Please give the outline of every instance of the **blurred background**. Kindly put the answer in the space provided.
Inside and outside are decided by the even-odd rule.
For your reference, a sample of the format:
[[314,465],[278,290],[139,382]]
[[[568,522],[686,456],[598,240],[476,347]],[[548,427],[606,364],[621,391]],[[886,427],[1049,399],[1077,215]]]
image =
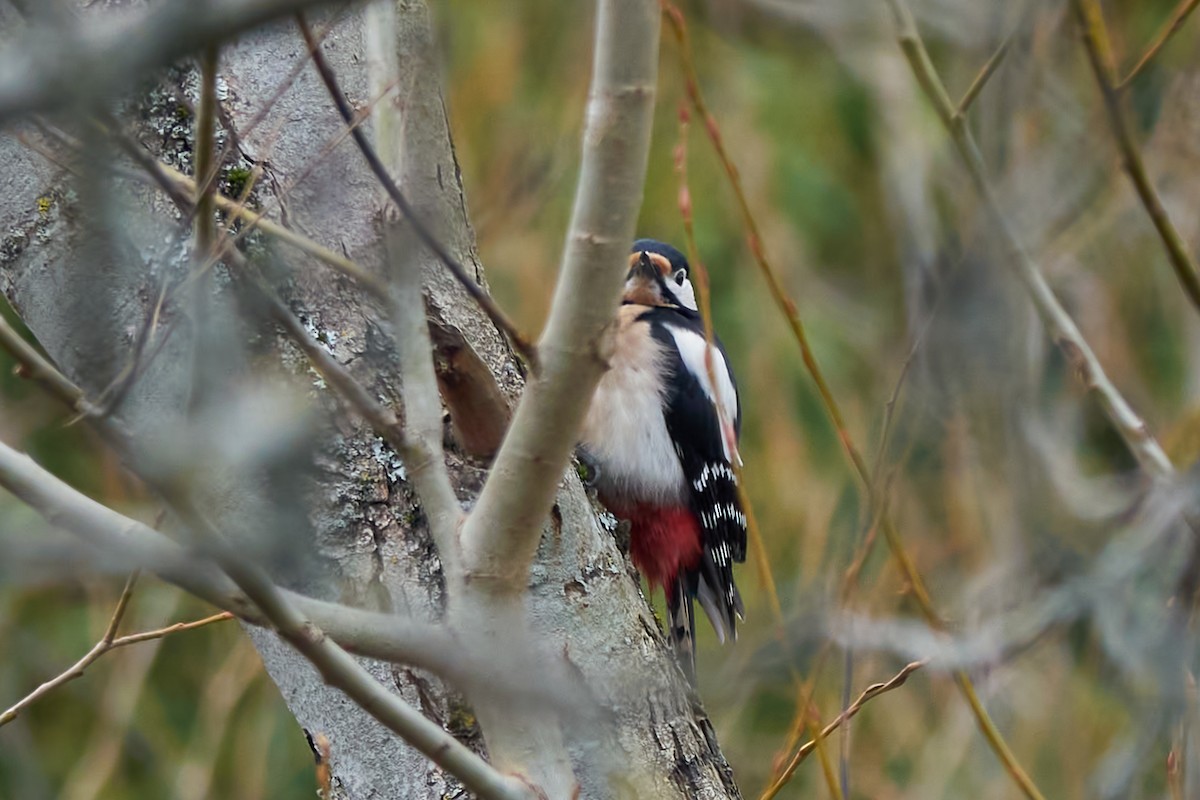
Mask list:
[[[1044,332],[992,231],[945,132],[913,81],[883,3],[715,0],[685,4],[701,87],[740,174],[768,256],[797,306],[851,436],[874,467],[896,524],[988,707],[1023,765],[1048,797],[1169,797],[1168,754],[1195,699],[1178,669],[1196,664],[1194,641],[1167,633],[1165,608],[1186,561],[1124,445]],[[932,642],[882,541],[871,547],[856,582],[844,578],[863,541],[877,539],[868,506],[787,327],[755,265],[732,191],[698,120],[685,135],[698,250],[711,275],[714,319],[741,383],[745,471],[784,618],[778,626],[764,581],[750,562],[738,574],[748,614],[740,642],[722,648],[704,627],[699,654],[701,693],[743,794],[754,798],[767,785],[794,724],[798,680],[813,680],[815,705],[826,722],[870,683],[886,680]],[[918,0],[912,6],[938,69],[955,100],[1010,34],[1008,54],[967,115],[1005,211],[1117,385],[1184,472],[1200,452],[1200,326],[1123,171],[1069,5],[1061,2],[974,3],[968,0]],[[0,798],[312,797],[314,786],[310,749],[235,623],[226,623],[113,652],[0,731]],[[433,4],[443,46],[447,101],[480,251],[494,293],[525,330],[537,331],[546,314],[573,197],[590,64],[591,6],[533,2],[486,4],[445,0]],[[827,748],[836,768],[841,754],[852,798],[1005,798],[1017,795],[944,669],[927,668],[871,704]],[[35,564],[0,569],[0,707],[6,707],[79,658],[102,635],[122,581],[66,579]],[[1126,111],[1169,212],[1194,254],[1200,229],[1200,21],[1192,20],[1127,89]],[[99,443],[11,370],[0,355],[0,435],[85,492],[119,508],[141,501]],[[684,87],[677,44],[665,27],[655,133],[639,233],[684,246],[676,161]],[[1122,75],[1171,16],[1174,0],[1103,3]],[[145,576],[122,630],[132,631],[205,616],[212,610]],[[829,796],[816,758],[802,765],[781,797]],[[0,504],[8,535],[19,535],[23,512],[5,495]]]

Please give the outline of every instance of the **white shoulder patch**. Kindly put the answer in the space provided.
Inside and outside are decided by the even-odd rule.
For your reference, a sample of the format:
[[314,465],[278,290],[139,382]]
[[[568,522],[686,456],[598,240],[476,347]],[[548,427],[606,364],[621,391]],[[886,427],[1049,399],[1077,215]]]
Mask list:
[[725,454],[730,463],[742,464],[733,430],[738,411],[738,399],[730,374],[729,368],[720,350],[714,346],[710,348],[712,356],[712,372],[715,377],[717,386],[714,390],[705,361],[706,342],[704,336],[691,330],[668,324],[667,328],[671,333],[686,369],[698,380],[709,398],[720,410],[724,435]]

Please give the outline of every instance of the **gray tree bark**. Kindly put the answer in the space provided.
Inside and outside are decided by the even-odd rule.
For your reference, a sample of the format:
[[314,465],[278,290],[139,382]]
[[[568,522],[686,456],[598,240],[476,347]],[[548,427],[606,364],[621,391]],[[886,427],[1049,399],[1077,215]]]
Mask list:
[[[198,335],[185,294],[171,293],[158,315],[161,327],[151,345],[138,349],[163,293],[191,268],[179,238],[177,213],[162,196],[139,181],[104,172],[114,153],[79,125],[63,121],[84,143],[80,177],[71,176],[17,140],[17,128],[0,135],[0,288],[55,363],[93,397],[100,397],[133,359],[144,365],[114,413],[138,445],[140,469],[194,469],[212,517],[248,552],[267,559],[278,579],[306,594],[429,620],[440,620],[446,605],[441,567],[414,494],[396,454],[360,421],[346,417],[282,335],[247,313],[226,273],[218,271],[209,311],[219,333]],[[526,611],[545,652],[579,670],[605,715],[564,719],[564,738],[583,797],[737,797],[738,793],[706,717],[693,704],[625,558],[573,472],[566,473],[543,535],[529,584]],[[325,152],[345,129],[310,65],[272,105],[272,98],[306,54],[294,25],[279,23],[243,36],[222,51],[222,108],[235,133],[231,163],[265,170],[254,196],[272,218],[383,275],[383,199],[359,153],[347,141]],[[336,797],[459,797],[460,785],[322,681],[309,664],[273,633],[246,628],[299,725],[330,740]],[[385,315],[358,287],[305,256],[280,251],[292,270],[277,280],[290,307],[373,394],[395,404],[401,393]],[[402,67],[400,92],[412,125],[405,146],[418,149],[428,170],[407,190],[421,196],[442,242],[483,281],[436,74],[418,57]],[[487,366],[510,404],[522,391],[521,371],[502,337],[442,267],[432,262],[423,266],[429,314],[444,328],[458,333]],[[179,99],[195,95],[195,74],[185,67],[166,71],[148,97],[130,101],[123,119],[164,161],[191,167],[191,121]],[[365,661],[373,674],[424,713],[482,752],[484,747],[469,706],[436,677],[396,664]],[[372,100],[363,66],[363,15],[352,11],[336,22],[322,45],[348,94],[360,107]],[[458,449],[447,425],[448,464],[460,501],[472,504],[487,466]],[[315,416],[262,433],[288,398],[260,376],[266,373],[306,392]],[[292,458],[312,463],[303,471],[237,451],[248,430],[275,436]],[[430,24],[422,4],[398,4],[402,30],[416,52],[429,46]],[[0,29],[19,35],[21,20],[0,5]],[[266,408],[244,397],[253,386]],[[252,131],[249,122],[269,106]]]

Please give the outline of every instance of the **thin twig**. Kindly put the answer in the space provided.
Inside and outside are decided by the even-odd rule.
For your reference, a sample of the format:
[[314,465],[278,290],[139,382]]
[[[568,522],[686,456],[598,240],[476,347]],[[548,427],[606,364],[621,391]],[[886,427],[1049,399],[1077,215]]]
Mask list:
[[123,618],[132,594],[132,589],[136,576],[136,572],[126,584],[105,632],[101,639],[78,661],[59,675],[45,682],[32,692],[0,714],[0,728],[16,719],[22,712],[54,690],[83,676],[88,667],[108,652],[127,646],[206,626],[218,622],[234,618],[233,614],[224,612],[191,622],[182,622],[154,630],[116,637],[116,632]]
[[898,688],[904,684],[912,673],[922,668],[928,662],[919,661],[908,664],[887,682],[874,684],[866,688],[851,705],[823,728],[818,736],[801,746],[777,781],[760,796],[759,800],[772,800],[791,778],[798,766],[819,746],[819,742],[827,737],[859,712],[866,703],[878,696]]
[[438,257],[472,299],[476,302],[489,318],[510,340],[515,348],[527,361],[535,374],[540,368],[536,347],[525,337],[485,290],[470,277],[466,269],[431,232],[418,216],[395,182],[362,130],[355,124],[356,114],[301,12],[296,14],[296,20],[311,54],[315,66],[345,124],[353,127],[351,135],[372,171],[392,200],[404,215],[421,241]]
[[168,635],[192,630],[219,622],[236,618],[234,613],[225,611],[192,621],[175,623],[158,629],[128,635],[116,638],[110,646],[114,649],[154,639],[161,638]]
[[76,415],[91,416],[98,410],[72,382],[67,379],[11,326],[3,314],[0,314],[0,345],[17,361],[16,374],[21,377],[30,379],[68,406]]
[[194,133],[196,156],[195,227],[195,244],[196,260],[201,261],[209,255],[214,242],[213,184],[219,165],[214,162],[215,148],[216,88],[219,53],[218,46],[210,45],[204,49],[201,59],[201,76],[200,101]]
[[956,116],[960,118],[964,116],[987,83],[1002,63],[1010,49],[1016,34],[1015,28],[1004,39],[973,80],[956,107]]
[[1188,17],[1200,4],[1200,0],[1181,0],[1168,20],[1159,31],[1150,45],[1135,65],[1123,79],[1116,83],[1115,88],[1118,92],[1124,90],[1146,67],[1159,53],[1175,32],[1181,27]]
[[1121,106],[1121,96],[1114,85],[1116,80],[1113,55],[1102,12],[1096,0],[1074,0],[1073,4],[1083,35],[1083,40],[1105,107],[1114,138],[1122,157],[1122,162],[1146,211],[1162,241],[1173,269],[1188,298],[1196,309],[1200,312],[1200,272],[1187,247],[1171,220],[1147,172],[1139,149]]

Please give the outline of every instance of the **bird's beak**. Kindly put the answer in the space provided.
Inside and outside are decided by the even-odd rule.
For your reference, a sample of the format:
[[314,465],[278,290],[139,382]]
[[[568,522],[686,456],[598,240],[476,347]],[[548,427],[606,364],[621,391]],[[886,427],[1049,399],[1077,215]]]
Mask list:
[[660,274],[658,269],[651,261],[648,253],[643,251],[638,259],[631,267],[627,280],[636,278],[649,281],[655,281]]

